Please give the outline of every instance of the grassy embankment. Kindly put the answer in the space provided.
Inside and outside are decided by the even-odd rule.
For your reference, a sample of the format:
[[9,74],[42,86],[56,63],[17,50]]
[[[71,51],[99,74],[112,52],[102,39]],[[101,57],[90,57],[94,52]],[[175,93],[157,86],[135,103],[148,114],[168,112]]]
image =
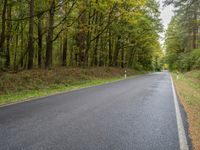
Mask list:
[[[38,70],[24,71],[17,73],[10,73],[0,72],[0,105],[3,105],[27,100],[28,99],[40,97],[62,92],[78,89],[91,86],[102,84],[123,79],[124,75],[124,69],[116,68],[92,68],[88,69],[74,68],[57,68],[59,69],[45,70]],[[136,75],[142,72],[137,72],[133,70],[127,70],[127,74],[130,76]]]
[[200,150],[200,71],[193,71],[183,74],[181,74],[179,80],[177,80],[175,75],[174,74],[174,79],[177,91],[181,101],[187,113],[189,123],[189,127],[190,135],[192,139],[193,145],[195,150]]

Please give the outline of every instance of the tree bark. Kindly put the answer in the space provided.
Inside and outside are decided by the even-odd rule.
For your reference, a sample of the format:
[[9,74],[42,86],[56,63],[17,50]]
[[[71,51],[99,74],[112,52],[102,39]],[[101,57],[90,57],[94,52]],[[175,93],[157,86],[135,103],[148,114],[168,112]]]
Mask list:
[[4,48],[5,37],[5,33],[6,19],[6,14],[7,4],[7,0],[4,0],[4,2],[2,14],[1,21],[2,22],[1,25],[2,30],[1,28],[0,41],[0,54],[5,51],[3,50]]
[[63,54],[62,65],[65,66],[67,65],[66,59],[67,61],[66,57],[67,59],[67,52],[68,42],[68,38],[66,34],[64,35],[65,37],[64,36],[63,47]]
[[29,14],[30,12],[29,25],[29,33],[28,46],[28,50],[29,52],[28,55],[29,53],[28,57],[29,55],[28,60],[28,69],[32,69],[33,67],[34,51],[34,43],[33,43],[34,41],[33,36],[34,16],[34,0],[30,0],[30,4],[28,5],[30,5],[30,9],[29,12],[30,10]]
[[133,48],[131,48],[129,53],[128,66],[130,68],[131,68],[133,64],[133,60],[137,51],[137,49]]
[[[95,39],[95,44],[93,57],[93,61],[92,65],[95,66],[99,65],[98,64],[98,48],[99,44],[100,36],[97,36],[96,41]],[[95,15],[95,24],[98,26],[100,18],[99,19],[100,16],[98,11],[96,10],[95,9],[96,14]],[[96,4],[98,4],[98,0],[96,0]],[[95,32],[97,34],[98,34],[96,29]]]
[[193,24],[193,49],[196,49],[197,47],[197,42],[198,28],[198,22],[197,11],[197,7],[195,6],[194,12],[193,17],[194,15]]
[[10,43],[11,31],[12,25],[10,19],[11,21],[11,16],[12,8],[10,4],[7,10],[7,19],[8,17],[7,26],[7,37],[6,42],[7,40],[6,49],[6,58],[5,67],[8,68],[10,67]]
[[124,47],[124,44],[122,44],[121,55],[121,67],[124,68],[125,61],[124,63],[125,60],[124,57],[125,50]]
[[109,29],[109,42],[108,40],[109,44],[109,57],[108,55],[109,59],[109,66],[112,66],[112,36],[111,29]]
[[47,69],[52,67],[52,49],[53,37],[53,33],[54,27],[53,29],[54,21],[55,5],[55,0],[51,0],[50,10],[49,13],[48,28],[46,43],[46,59],[45,66]]
[[[21,24],[21,34],[20,36],[21,40],[21,44],[20,42],[21,46],[21,55],[20,53],[21,57],[20,55],[21,58],[23,56],[24,44],[24,30],[23,21]],[[20,59],[20,65],[23,69],[24,62],[23,59]]]
[[81,66],[82,66],[85,59],[85,57],[84,59],[85,55],[84,51],[86,47],[86,40],[87,36],[85,31],[85,27],[87,20],[86,13],[84,13],[86,12],[82,13],[82,10],[80,10],[80,15],[79,24],[79,28],[78,26],[79,30],[77,36],[77,45],[79,48],[78,61],[78,65]]
[[42,41],[43,37],[42,30],[42,25],[41,16],[38,16],[38,67],[41,68],[42,66]]
[[[84,66],[88,66],[88,61],[89,57],[88,54],[90,49],[91,43],[90,41],[91,39],[92,32],[89,30],[91,29],[89,29],[87,33],[86,47],[85,54],[84,59],[85,57],[84,63],[85,61]],[[91,22],[91,12],[89,12],[88,15],[88,24],[89,28],[90,28]],[[88,7],[91,8],[91,2],[90,0],[89,5]]]
[[13,67],[14,65],[14,70],[18,70],[17,62],[17,58],[18,44],[19,40],[18,27],[16,30],[16,41],[14,49],[14,62]]
[[115,67],[119,64],[117,62],[120,48],[120,44],[121,36],[118,36],[117,39],[116,48],[115,49],[113,61],[113,66],[115,66]]
[[94,50],[93,61],[93,65],[96,66],[98,65],[98,48],[99,40],[99,36],[96,38]]

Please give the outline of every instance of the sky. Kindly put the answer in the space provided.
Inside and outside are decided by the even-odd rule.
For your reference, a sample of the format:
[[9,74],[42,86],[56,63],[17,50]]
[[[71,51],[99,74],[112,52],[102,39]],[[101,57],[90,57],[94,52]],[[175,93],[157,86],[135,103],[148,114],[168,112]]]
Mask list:
[[[173,15],[174,15],[173,10],[173,6],[171,6],[163,7],[163,2],[162,1],[164,0],[157,0],[160,2],[160,6],[161,16],[162,22],[165,30],[167,30],[168,26],[168,25],[170,22]],[[161,35],[160,41],[162,45],[164,42],[164,38],[163,40],[164,36],[164,33],[162,34]]]
[[162,0],[159,0],[160,4],[161,18],[165,29],[167,29],[168,25],[170,22],[173,15],[174,15],[173,10],[173,6],[171,6],[163,7],[163,5]]

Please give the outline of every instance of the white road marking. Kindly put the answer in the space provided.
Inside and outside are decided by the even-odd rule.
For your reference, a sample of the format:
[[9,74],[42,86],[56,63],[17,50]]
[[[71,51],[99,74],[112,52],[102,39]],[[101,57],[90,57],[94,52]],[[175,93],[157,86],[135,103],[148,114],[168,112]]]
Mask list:
[[171,75],[171,79],[173,94],[174,101],[176,113],[177,122],[178,130],[179,140],[180,150],[189,150],[188,144],[187,141],[186,134],[184,128],[182,119],[180,111],[180,107],[179,106],[177,97],[174,85],[174,83]]

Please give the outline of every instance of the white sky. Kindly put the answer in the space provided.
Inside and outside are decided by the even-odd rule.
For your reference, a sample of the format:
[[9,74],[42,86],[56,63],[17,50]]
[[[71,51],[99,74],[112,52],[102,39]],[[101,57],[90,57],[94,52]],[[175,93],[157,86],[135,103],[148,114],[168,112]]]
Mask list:
[[162,22],[163,20],[163,24],[166,30],[168,26],[168,25],[170,22],[173,15],[174,15],[173,10],[173,6],[171,6],[163,7],[163,3],[161,2],[164,0],[159,0],[160,4],[161,9],[160,7]]
[[[163,1],[165,0],[156,0],[160,2],[160,6],[161,16],[162,22],[164,26],[165,31],[166,30],[168,26],[168,25],[170,22],[173,15],[174,15],[173,10],[173,6],[171,6],[163,7]],[[162,45],[164,41],[163,37],[164,39],[164,34],[165,33],[161,34],[161,40],[160,38],[161,43]]]

